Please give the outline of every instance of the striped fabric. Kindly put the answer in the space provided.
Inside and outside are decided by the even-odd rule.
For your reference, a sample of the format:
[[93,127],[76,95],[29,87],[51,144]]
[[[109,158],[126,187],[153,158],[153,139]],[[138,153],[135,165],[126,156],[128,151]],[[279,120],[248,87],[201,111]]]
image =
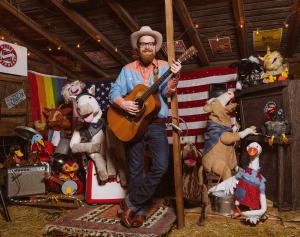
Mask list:
[[[179,82],[177,91],[178,97],[178,110],[179,116],[182,121],[180,121],[180,127],[183,131],[180,140],[182,145],[189,141],[195,143],[199,149],[203,149],[204,145],[204,134],[206,127],[209,114],[203,111],[203,107],[206,103],[209,96],[209,84],[222,83],[226,82],[228,88],[232,88],[234,91],[237,74],[236,73],[236,69],[232,68],[214,68],[195,72],[181,73],[181,77]],[[168,127],[168,137],[169,143],[172,143],[172,128]],[[169,114],[171,117],[171,110],[169,110]]]
[[66,77],[62,77],[50,75],[43,74],[36,72],[32,71],[28,71],[28,77],[30,89],[31,102],[32,108],[32,121],[38,121],[36,120],[44,121],[45,119],[42,113],[43,109],[47,107],[48,108],[53,108],[57,107],[64,102],[63,98],[61,94],[62,88],[67,82]]

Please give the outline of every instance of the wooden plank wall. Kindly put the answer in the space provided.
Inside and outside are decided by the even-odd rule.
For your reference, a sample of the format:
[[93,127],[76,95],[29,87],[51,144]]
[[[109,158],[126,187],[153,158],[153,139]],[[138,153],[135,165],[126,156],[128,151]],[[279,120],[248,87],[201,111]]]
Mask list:
[[[31,112],[30,107],[29,90],[27,81],[27,77],[16,76],[5,74],[0,74],[0,98],[1,102],[0,113],[0,136],[14,136],[14,127],[21,125],[28,125],[30,118]],[[21,103],[10,109],[7,106],[5,102],[5,98],[10,95],[16,92],[23,88],[26,95],[27,99],[21,102]]]

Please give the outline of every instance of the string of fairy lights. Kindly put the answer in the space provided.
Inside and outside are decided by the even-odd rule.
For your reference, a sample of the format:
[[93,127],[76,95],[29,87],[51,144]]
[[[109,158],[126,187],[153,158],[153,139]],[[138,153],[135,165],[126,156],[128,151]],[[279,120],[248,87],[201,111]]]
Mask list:
[[[0,39],[17,45],[19,44],[15,37],[1,26],[0,27]],[[201,30],[201,28],[199,28],[199,23],[193,23],[195,24],[190,27],[186,27],[184,31],[174,39],[174,42],[169,42],[171,43],[175,43],[175,44],[179,43],[179,41],[183,39],[184,35],[187,34],[188,31],[193,30]],[[128,41],[124,41],[124,43],[118,47],[115,47],[114,50],[116,53],[120,51],[131,52],[133,51],[127,47],[128,43]],[[289,26],[289,21],[291,17],[292,16],[297,13],[297,10],[293,10],[289,15],[288,14],[282,24],[283,28],[287,29]],[[85,44],[88,39],[90,39],[89,37],[85,37],[84,39],[79,42],[75,43],[73,46],[74,49],[79,49]],[[227,36],[229,32],[225,31],[220,31],[222,32],[218,32],[214,38],[217,42],[223,37]],[[63,46],[59,45],[55,47],[47,46],[47,50],[50,52],[54,51],[55,49],[58,51],[62,50],[62,47]],[[239,26],[242,30],[246,25],[250,27],[252,26],[251,22],[241,22],[240,21]],[[100,46],[102,41],[100,36],[97,35],[93,38],[100,44]],[[258,35],[263,29],[259,27],[258,26],[254,32],[253,30],[254,33]],[[28,50],[28,57],[31,54]],[[1,29],[3,32],[3,28],[5,33],[1,32]]]

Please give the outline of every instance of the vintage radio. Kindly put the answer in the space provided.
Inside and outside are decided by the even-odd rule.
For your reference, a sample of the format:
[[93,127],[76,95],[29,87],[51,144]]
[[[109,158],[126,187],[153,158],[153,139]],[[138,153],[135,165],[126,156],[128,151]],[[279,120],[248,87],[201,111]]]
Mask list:
[[48,168],[44,165],[34,165],[32,166],[28,166],[12,167],[7,169],[6,182],[6,194],[8,198],[15,197],[31,195],[38,194],[45,194],[46,190],[44,179],[44,175]]

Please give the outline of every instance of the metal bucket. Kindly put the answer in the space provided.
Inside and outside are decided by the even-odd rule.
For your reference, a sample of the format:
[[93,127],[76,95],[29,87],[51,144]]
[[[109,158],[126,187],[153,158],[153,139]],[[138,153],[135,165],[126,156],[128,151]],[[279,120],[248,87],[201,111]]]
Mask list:
[[210,195],[211,209],[213,213],[221,215],[228,216],[232,214],[233,213],[234,203],[234,196],[232,195],[224,195],[226,194],[222,191],[217,191],[219,192],[214,192],[211,194]]

